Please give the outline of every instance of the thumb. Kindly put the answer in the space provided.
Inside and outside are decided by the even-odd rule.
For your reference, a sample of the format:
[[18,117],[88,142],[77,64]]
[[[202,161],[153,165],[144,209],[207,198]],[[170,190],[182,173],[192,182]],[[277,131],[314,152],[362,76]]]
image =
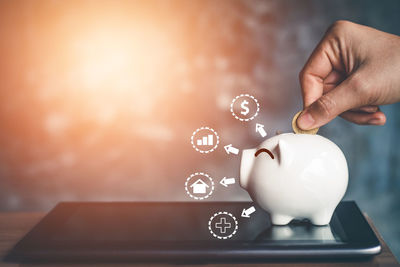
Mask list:
[[296,124],[303,130],[307,130],[319,127],[329,122],[342,113],[350,109],[358,107],[363,105],[362,100],[362,96],[357,94],[360,84],[360,83],[355,82],[355,77],[350,76],[350,77],[341,83],[335,88],[323,95],[304,110],[299,117]]

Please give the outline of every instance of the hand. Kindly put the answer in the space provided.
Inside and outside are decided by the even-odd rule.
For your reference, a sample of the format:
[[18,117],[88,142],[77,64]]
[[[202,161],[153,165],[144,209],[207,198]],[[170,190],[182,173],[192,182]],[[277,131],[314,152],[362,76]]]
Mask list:
[[300,80],[302,91],[304,110],[297,121],[299,127],[306,130],[322,126],[339,115],[347,120],[358,124],[383,125],[386,121],[386,117],[379,109],[378,105],[394,103],[400,101],[400,37],[371,28],[346,21],[337,21],[330,27],[323,38],[313,52],[300,74]]

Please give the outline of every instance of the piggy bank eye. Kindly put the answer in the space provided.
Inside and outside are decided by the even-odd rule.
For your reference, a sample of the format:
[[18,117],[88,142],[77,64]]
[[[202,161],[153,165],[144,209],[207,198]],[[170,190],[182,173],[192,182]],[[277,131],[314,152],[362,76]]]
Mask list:
[[260,148],[262,149],[257,150],[255,154],[255,157],[257,157],[260,153],[265,152],[273,159],[274,159],[274,156],[271,151],[265,148]]

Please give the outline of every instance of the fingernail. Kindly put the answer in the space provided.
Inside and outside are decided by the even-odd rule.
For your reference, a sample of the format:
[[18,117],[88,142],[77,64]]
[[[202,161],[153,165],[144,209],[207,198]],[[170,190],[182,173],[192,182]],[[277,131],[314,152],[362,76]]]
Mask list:
[[381,124],[381,119],[375,118],[373,119],[372,119],[367,122],[368,124],[372,124],[376,125],[377,124]]
[[305,111],[299,116],[299,117],[297,120],[297,124],[301,129],[306,130],[312,129],[315,122],[314,118],[313,118],[309,112]]

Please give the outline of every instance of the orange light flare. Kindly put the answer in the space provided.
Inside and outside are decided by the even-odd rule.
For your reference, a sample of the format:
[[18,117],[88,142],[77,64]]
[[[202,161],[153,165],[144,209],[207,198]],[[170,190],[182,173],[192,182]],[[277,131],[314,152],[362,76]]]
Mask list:
[[188,121],[188,115],[180,111],[186,107],[182,98],[187,97],[183,88],[188,83],[190,68],[187,56],[187,50],[190,45],[190,36],[184,35],[182,29],[177,26],[177,20],[173,12],[163,12],[158,16],[150,7],[130,9],[123,5],[112,4],[113,8],[109,11],[106,4],[92,5],[85,7],[79,7],[80,12],[76,12],[72,5],[67,7],[59,7],[58,12],[49,12],[43,15],[44,19],[38,25],[34,24],[39,18],[32,19],[30,30],[32,37],[27,55],[32,58],[27,74],[33,97],[39,101],[38,105],[43,112],[39,115],[42,122],[36,126],[43,129],[42,139],[66,142],[72,138],[79,145],[98,146],[122,142],[135,143],[137,149],[146,148],[146,141],[163,140],[162,144],[156,147],[162,152],[168,146],[168,142],[175,142],[180,138],[174,128],[182,121]]
[[142,24],[135,27],[118,27],[102,26],[85,30],[75,36],[68,47],[69,65],[71,87],[86,101],[105,106],[113,105],[117,109],[126,108],[138,115],[150,115],[157,101],[165,90],[165,82],[168,78],[167,73],[176,55],[176,50],[167,35],[162,29]]

